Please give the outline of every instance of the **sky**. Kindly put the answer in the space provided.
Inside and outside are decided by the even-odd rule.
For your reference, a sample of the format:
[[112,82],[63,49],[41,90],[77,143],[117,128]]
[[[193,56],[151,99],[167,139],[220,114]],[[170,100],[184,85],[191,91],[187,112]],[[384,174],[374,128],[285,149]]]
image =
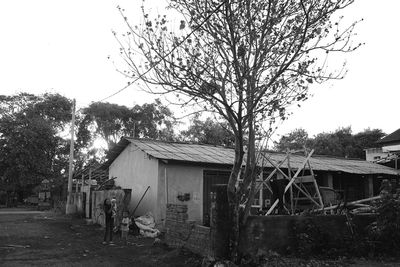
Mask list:
[[[119,46],[112,34],[112,30],[122,33],[126,29],[122,18],[117,8],[118,5],[126,10],[129,21],[133,24],[139,24],[141,0],[63,0],[5,0],[0,2],[0,94],[14,94],[20,92],[29,92],[35,94],[41,94],[46,92],[59,93],[67,97],[76,99],[78,107],[83,107],[108,96],[125,86],[128,81],[115,69],[120,66],[111,59],[117,59]],[[311,88],[312,97],[299,108],[292,108],[293,113],[286,122],[280,123],[273,139],[277,140],[282,135],[296,128],[304,128],[312,136],[322,132],[330,132],[340,127],[351,126],[354,133],[370,128],[378,128],[389,134],[400,127],[395,123],[400,95],[398,81],[400,56],[398,26],[398,11],[400,7],[400,1],[396,0],[357,0],[342,13],[348,21],[364,19],[357,27],[355,40],[366,43],[358,51],[346,55],[348,73],[344,80],[328,82]],[[146,94],[134,85],[106,101],[128,106],[151,102],[154,96]],[[165,0],[146,0],[145,5],[150,7],[152,12],[164,13]]]

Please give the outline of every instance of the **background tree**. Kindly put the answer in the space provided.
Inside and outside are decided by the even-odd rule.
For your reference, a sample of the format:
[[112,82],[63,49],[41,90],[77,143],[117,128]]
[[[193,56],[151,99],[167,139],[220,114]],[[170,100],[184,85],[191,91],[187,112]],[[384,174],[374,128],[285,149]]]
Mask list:
[[63,173],[66,171],[68,155],[68,144],[59,134],[63,131],[66,124],[70,119],[71,107],[71,101],[68,99],[58,94],[46,94],[37,96],[25,93],[21,93],[13,96],[0,96],[0,106],[1,110],[0,119],[0,176],[2,188],[7,190],[8,193],[23,192],[28,190],[41,183],[42,179],[47,179],[54,183],[63,179]]
[[344,127],[338,129],[332,133],[321,133],[316,135],[313,141],[313,146],[316,154],[337,156],[340,157],[350,157],[354,154],[355,146],[354,137],[353,139],[351,127]]
[[117,143],[122,136],[133,136],[135,118],[136,114],[131,111],[128,107],[115,104],[96,102],[93,103],[83,110],[83,117],[79,126],[78,143],[82,143],[93,142],[95,138],[100,137],[104,139],[107,144],[108,150]]
[[281,137],[279,141],[275,145],[275,150],[283,152],[288,148],[294,150],[301,148],[305,145],[307,148],[311,148],[315,150],[315,154],[341,157],[365,159],[365,153],[364,149],[374,147],[376,146],[376,142],[385,135],[380,129],[366,129],[363,131],[352,135],[351,127],[343,127],[331,132],[317,134],[314,138],[309,138],[307,132],[303,129],[297,129]]
[[308,136],[308,134],[304,129],[300,128],[294,130],[286,135],[283,135],[278,142],[275,143],[275,145],[274,149],[278,151],[285,152],[288,150],[286,149],[293,150],[299,150],[304,148],[305,147],[310,147],[310,143],[311,139]]
[[175,139],[174,134],[173,127],[175,123],[175,119],[173,118],[173,114],[168,107],[162,104],[160,100],[156,99],[154,103],[139,105],[135,105],[132,110],[133,113],[136,114],[137,119],[135,125],[135,130],[134,135],[135,137],[155,139],[163,140],[167,141],[171,141]]
[[132,108],[115,104],[97,102],[92,104],[83,110],[78,129],[77,145],[83,147],[90,147],[96,138],[102,138],[107,144],[107,149],[111,148],[119,141],[121,137],[126,136],[145,138],[170,140],[173,139],[173,129],[174,121],[172,112],[157,99],[153,103],[140,105],[136,105]]
[[360,158],[365,159],[366,157],[364,149],[377,147],[377,146],[376,142],[380,139],[386,135],[381,129],[373,129],[367,128],[367,129],[354,135],[356,150],[354,154],[352,156],[356,158]]
[[[173,30],[165,16],[159,16],[153,19],[143,11],[144,24],[134,27],[120,10],[128,26],[128,32],[124,34],[120,50],[127,68],[121,72],[133,79],[139,78],[147,84],[148,91],[154,93],[170,93],[185,105],[192,103],[209,111],[216,112],[226,120],[235,136],[235,158],[228,185],[228,197],[233,224],[231,244],[233,258],[237,259],[237,248],[240,223],[245,223],[253,201],[256,176],[256,130],[273,124],[277,118],[285,119],[287,115],[287,107],[292,104],[307,99],[309,84],[343,77],[341,72],[332,73],[328,71],[326,61],[317,59],[335,52],[348,52],[355,49],[350,41],[355,23],[341,30],[338,22],[332,22],[333,14],[351,4],[353,0],[285,0],[271,1],[229,0],[222,1],[172,0],[169,7],[183,16],[178,30]],[[239,221],[239,206],[242,202],[246,206]],[[243,183],[236,183],[244,165]],[[246,162],[243,161],[245,148],[247,148]],[[156,90],[151,85],[159,85]]]
[[233,133],[230,129],[229,125],[226,121],[224,122],[219,122],[209,117],[203,122],[199,117],[200,116],[196,116],[192,119],[188,130],[182,131],[181,135],[185,141],[189,141],[206,144],[219,145],[231,147],[235,146],[234,145],[235,137]]

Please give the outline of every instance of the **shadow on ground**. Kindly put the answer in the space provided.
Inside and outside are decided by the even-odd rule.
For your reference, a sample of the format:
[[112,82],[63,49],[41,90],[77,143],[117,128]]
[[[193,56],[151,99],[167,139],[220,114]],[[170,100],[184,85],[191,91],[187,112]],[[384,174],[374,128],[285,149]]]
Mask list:
[[0,213],[0,261],[2,266],[120,266],[201,266],[201,258],[188,252],[176,249],[171,249],[161,244],[155,244],[153,239],[135,237],[131,236],[128,245],[124,246],[118,237],[115,238],[115,246],[101,244],[104,232],[98,225],[88,225],[81,219],[58,215],[49,212],[41,213]]

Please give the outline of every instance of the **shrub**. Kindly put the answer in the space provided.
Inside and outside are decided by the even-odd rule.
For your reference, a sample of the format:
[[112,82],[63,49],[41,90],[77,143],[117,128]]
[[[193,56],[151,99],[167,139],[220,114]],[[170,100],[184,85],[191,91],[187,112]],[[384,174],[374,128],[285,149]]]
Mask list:
[[370,250],[373,254],[384,254],[396,256],[400,248],[400,196],[397,194],[393,195],[391,194],[387,194],[374,204],[376,210],[377,216],[377,220],[369,225],[368,230],[368,242]]
[[336,238],[326,232],[321,230],[319,226],[310,218],[302,222],[298,222],[294,224],[293,228],[293,247],[291,248],[291,252],[299,256],[304,257],[309,257],[317,255],[323,255],[327,257],[335,257],[344,253],[344,247],[346,247],[347,240],[345,240],[342,238]]

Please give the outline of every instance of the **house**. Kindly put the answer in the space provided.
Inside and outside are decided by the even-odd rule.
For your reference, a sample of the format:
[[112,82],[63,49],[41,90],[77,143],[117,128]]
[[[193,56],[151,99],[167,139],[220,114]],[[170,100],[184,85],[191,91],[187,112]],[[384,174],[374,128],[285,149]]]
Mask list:
[[400,163],[399,159],[400,151],[400,129],[399,129],[377,141],[376,143],[378,147],[376,148],[372,148],[366,149],[366,160],[369,161],[381,164],[392,167],[392,168],[399,169],[400,167],[399,163]]
[[[132,189],[132,194],[130,207],[131,212],[143,198],[136,210],[135,216],[143,214],[150,211],[155,216],[157,223],[162,224],[166,215],[166,203],[184,204],[188,206],[188,219],[207,224],[209,216],[210,205],[210,195],[214,184],[222,184],[227,183],[234,158],[234,149],[225,147],[199,144],[178,143],[128,138],[122,138],[118,144],[110,151],[105,165],[109,170],[109,178],[115,178],[115,184],[124,189]],[[380,180],[384,178],[397,179],[400,172],[391,168],[362,160],[356,160],[323,156],[314,156],[309,160],[320,186],[328,186],[343,192],[349,200],[366,198],[379,193]],[[260,187],[253,207],[260,209],[265,208],[267,194],[263,194],[266,190],[260,180]],[[290,158],[291,170],[300,168],[305,159],[303,155],[292,154]],[[285,157],[286,153],[264,152],[273,161],[277,163]],[[270,163],[263,163],[263,175],[271,173],[274,168]]]

